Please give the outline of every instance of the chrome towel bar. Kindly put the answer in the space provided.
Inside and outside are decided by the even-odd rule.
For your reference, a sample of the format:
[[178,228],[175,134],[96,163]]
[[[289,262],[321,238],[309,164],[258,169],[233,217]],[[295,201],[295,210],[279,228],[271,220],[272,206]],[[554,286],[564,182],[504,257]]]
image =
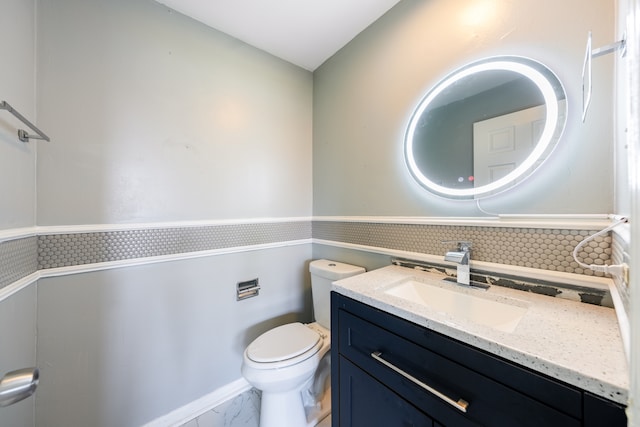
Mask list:
[[12,114],[21,121],[32,130],[38,134],[36,135],[32,135],[28,134],[26,130],[20,129],[18,131],[18,136],[21,142],[27,142],[31,139],[38,139],[48,141],[51,139],[17,111],[9,104],[5,101],[0,101],[0,109],[6,110]]

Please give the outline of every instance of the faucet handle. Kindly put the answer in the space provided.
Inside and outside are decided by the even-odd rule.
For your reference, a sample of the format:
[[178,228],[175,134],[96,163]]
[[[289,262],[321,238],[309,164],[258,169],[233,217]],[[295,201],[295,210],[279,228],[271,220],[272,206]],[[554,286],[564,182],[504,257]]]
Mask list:
[[443,241],[440,243],[445,244],[456,244],[456,248],[457,250],[466,252],[470,251],[472,247],[472,242],[470,241],[454,240],[446,240],[448,241]]

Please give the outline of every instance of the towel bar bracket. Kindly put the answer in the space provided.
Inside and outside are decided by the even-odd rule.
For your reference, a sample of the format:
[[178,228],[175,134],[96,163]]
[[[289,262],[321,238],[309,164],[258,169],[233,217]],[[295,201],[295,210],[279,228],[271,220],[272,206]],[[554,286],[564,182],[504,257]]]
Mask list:
[[49,141],[49,139],[46,135],[44,136],[29,134],[25,130],[21,129],[19,129],[17,133],[18,133],[18,137],[20,141],[25,142],[29,142],[30,139],[34,139],[43,140]]
[[0,101],[0,110],[6,110],[17,118],[38,135],[33,135],[22,129],[18,129],[18,138],[23,142],[29,142],[30,139],[37,139],[41,140],[50,141],[50,138],[43,132],[34,125],[17,111],[9,104],[5,101]]

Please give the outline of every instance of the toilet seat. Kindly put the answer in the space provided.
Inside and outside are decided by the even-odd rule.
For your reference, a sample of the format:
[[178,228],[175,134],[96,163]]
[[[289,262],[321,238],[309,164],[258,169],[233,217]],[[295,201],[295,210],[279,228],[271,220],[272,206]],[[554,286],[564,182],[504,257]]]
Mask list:
[[322,337],[317,332],[301,323],[297,322],[277,327],[266,332],[257,338],[247,347],[246,352],[247,358],[256,363],[268,363],[270,364],[285,361],[296,358],[301,355],[316,347],[315,351],[311,352],[308,356],[318,351],[321,345]]

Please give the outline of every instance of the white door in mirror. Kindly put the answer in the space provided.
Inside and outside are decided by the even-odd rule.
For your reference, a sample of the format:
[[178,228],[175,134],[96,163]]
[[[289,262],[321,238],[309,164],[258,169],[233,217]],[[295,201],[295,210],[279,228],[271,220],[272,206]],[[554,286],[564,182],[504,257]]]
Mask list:
[[[545,115],[545,106],[541,105],[481,121],[475,122],[473,126],[474,174],[474,186],[477,187],[489,184],[505,176],[511,172],[526,159],[539,140],[544,127]],[[565,100],[561,100],[559,104],[560,122],[564,122]],[[552,146],[556,143],[560,133],[558,131],[553,138],[557,139],[552,142]]]
[[489,184],[505,176],[511,172],[527,158],[540,136],[545,117],[545,108],[543,105],[522,110],[512,113],[473,123],[474,180],[475,187]]

